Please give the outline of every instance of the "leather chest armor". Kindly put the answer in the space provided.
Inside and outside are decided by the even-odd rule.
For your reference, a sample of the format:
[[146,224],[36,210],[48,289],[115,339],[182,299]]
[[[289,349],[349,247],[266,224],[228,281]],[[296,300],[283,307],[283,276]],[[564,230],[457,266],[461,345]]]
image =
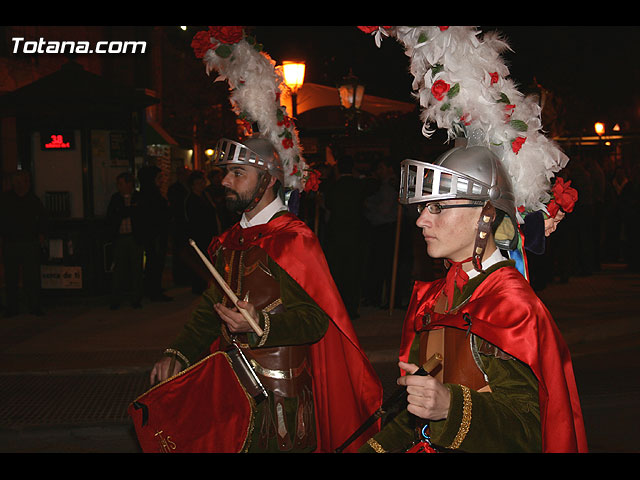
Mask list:
[[[491,391],[487,378],[482,369],[482,363],[478,354],[493,356],[504,360],[513,358],[500,349],[469,332],[457,328],[449,327],[429,329],[430,318],[428,312],[422,320],[423,326],[419,331],[420,339],[419,359],[422,365],[435,352],[441,353],[443,359],[441,367],[432,375],[443,383],[464,385],[474,390],[482,392]],[[434,308],[435,312],[444,313],[444,307],[445,297],[441,294],[436,301]],[[455,313],[464,303],[449,313]]]
[[[307,442],[314,441],[315,416],[313,412],[312,379],[310,374],[309,349],[307,345],[268,347],[249,347],[246,334],[232,334],[223,322],[222,329],[221,350],[234,339],[253,367],[259,379],[270,394],[269,402],[273,401],[273,409],[268,407],[264,409],[265,414],[260,428],[260,442],[266,446],[267,439],[277,435],[279,449],[288,450],[294,446],[305,446]],[[285,311],[281,298],[280,284],[268,267],[268,257],[265,251],[258,247],[252,246],[245,250],[233,250],[222,248],[216,253],[224,257],[224,269],[223,276],[238,298],[252,303],[258,311],[274,314]],[[296,431],[293,440],[288,432],[284,404],[284,398],[298,398],[298,410],[296,414]],[[224,295],[222,302],[226,307],[233,308],[232,302]],[[268,337],[268,327],[265,326],[263,338]]]

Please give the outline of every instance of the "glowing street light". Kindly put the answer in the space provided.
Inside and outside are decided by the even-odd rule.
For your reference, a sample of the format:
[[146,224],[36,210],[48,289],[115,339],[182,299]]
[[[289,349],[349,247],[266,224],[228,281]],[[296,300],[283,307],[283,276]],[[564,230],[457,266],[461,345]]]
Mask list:
[[605,128],[604,124],[600,122],[596,122],[594,126],[595,131],[597,135],[601,136],[604,134]]
[[291,91],[292,105],[292,116],[297,117],[297,93],[304,83],[305,69],[305,62],[284,61],[282,67],[282,71],[285,83]]
[[295,92],[302,86],[304,82],[305,72],[305,63],[303,62],[283,61],[283,70],[284,78],[285,82],[290,89]]

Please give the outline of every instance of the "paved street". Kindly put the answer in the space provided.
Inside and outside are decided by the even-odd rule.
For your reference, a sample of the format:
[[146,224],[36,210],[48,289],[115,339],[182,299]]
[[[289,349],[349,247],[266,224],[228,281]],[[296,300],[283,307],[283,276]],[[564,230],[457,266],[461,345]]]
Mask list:
[[[174,288],[168,292],[175,300],[168,303],[145,303],[141,311],[126,307],[112,313],[104,298],[51,300],[45,317],[21,316],[0,320],[0,452],[139,452],[126,411],[128,404],[148,388],[148,370],[188,316],[197,299],[186,288]],[[590,450],[594,452],[640,452],[640,441],[628,431],[640,423],[640,375],[640,320],[637,312],[640,305],[640,275],[628,273],[619,266],[612,264],[593,276],[572,278],[568,284],[550,284],[540,294],[553,314],[571,349],[585,420]],[[379,374],[387,394],[394,388],[397,369],[395,362],[404,312],[396,309],[391,316],[388,311],[367,308],[354,323],[362,344]]]

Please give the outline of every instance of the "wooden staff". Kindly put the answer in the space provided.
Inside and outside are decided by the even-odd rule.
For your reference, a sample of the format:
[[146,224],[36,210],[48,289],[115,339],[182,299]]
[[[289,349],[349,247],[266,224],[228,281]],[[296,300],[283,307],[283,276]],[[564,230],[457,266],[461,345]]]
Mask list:
[[398,204],[397,220],[397,224],[396,228],[394,253],[392,271],[392,276],[390,284],[389,314],[390,316],[393,314],[393,310],[395,302],[395,295],[397,275],[398,262],[399,250],[399,246],[401,233],[402,217],[402,205]]
[[320,204],[321,200],[320,195],[320,191],[316,192],[315,201],[315,209],[314,228],[314,232],[316,236],[318,236],[319,230],[319,226]]
[[247,311],[237,306],[238,298],[208,259],[200,250],[192,239],[189,239],[189,243],[193,247],[218,283],[223,290],[231,300],[238,310],[244,317],[258,336],[263,336],[263,331],[251,316],[249,315]]

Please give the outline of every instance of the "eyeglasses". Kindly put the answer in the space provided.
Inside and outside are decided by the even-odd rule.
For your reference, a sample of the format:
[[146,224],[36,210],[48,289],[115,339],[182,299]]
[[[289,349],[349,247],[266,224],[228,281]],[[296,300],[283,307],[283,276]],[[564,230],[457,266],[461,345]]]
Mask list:
[[454,204],[445,204],[445,205],[438,203],[433,202],[429,203],[417,204],[417,210],[420,215],[423,212],[425,208],[432,214],[440,214],[443,210],[452,208],[473,207],[482,207],[484,203],[480,203]]

